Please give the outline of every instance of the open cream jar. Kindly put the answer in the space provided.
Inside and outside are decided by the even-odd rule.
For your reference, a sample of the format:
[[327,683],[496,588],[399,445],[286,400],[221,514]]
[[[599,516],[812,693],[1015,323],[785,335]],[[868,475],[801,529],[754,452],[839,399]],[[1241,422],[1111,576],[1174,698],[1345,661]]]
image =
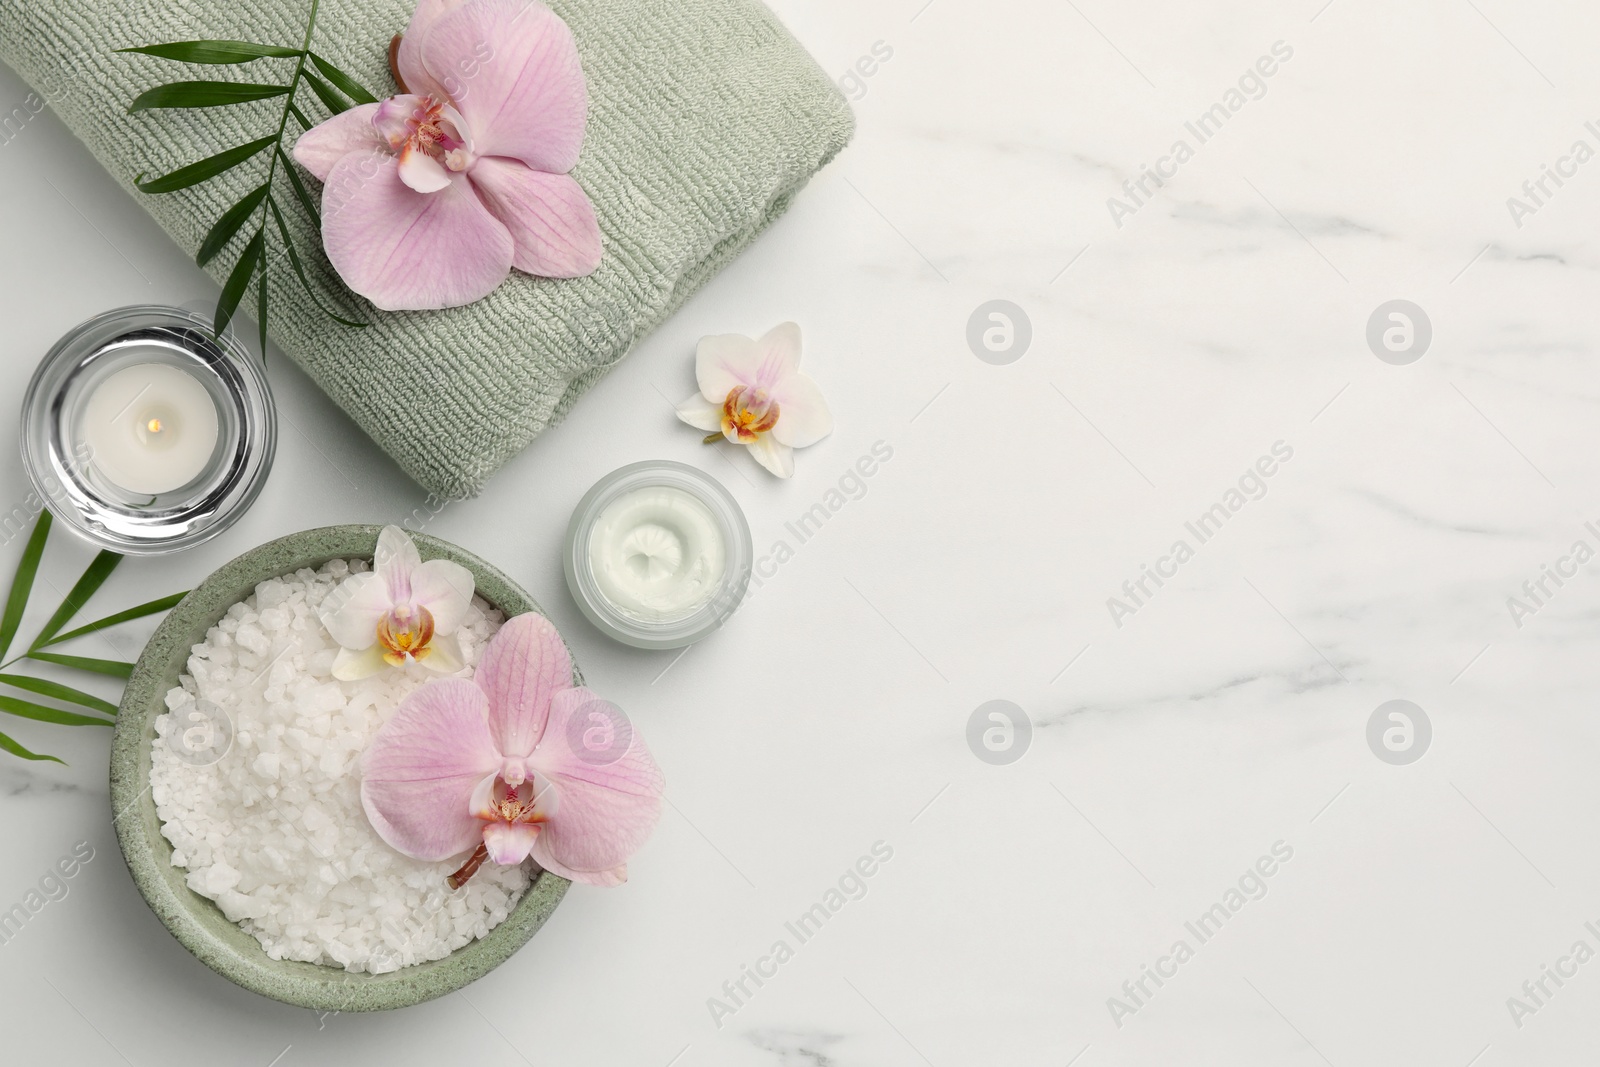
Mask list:
[[580,501],[568,528],[564,557],[567,583],[580,609],[602,632],[626,644],[647,649],[676,648],[696,642],[722,625],[737,608],[748,588],[753,558],[751,535],[741,508],[721,484],[697,468],[671,461],[648,461],[625,466],[601,479]]

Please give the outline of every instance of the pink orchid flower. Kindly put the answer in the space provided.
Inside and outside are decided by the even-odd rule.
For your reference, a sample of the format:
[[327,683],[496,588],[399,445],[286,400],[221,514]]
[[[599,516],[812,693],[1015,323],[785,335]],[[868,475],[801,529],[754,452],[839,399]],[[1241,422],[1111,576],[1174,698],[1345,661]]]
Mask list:
[[454,635],[469,609],[475,585],[470,571],[456,562],[440,559],[423,562],[413,541],[401,528],[390,525],[379,532],[373,570],[351,575],[317,607],[320,620],[341,647],[331,668],[334,677],[346,680],[366,678],[387,668],[419,663],[440,673],[452,673],[463,668],[462,652]]
[[486,648],[473,681],[440,678],[411,693],[375,736],[362,758],[362,801],[373,827],[392,848],[419,860],[438,861],[475,850],[449,882],[458,889],[486,859],[508,866],[532,857],[543,869],[570,880],[597,885],[619,885],[626,879],[625,861],[647,839],[659,816],[664,780],[651,755],[631,730],[609,731],[599,742],[591,742],[592,720],[614,728],[621,712],[596,715],[595,707],[608,707],[592,691],[571,685],[572,665],[563,641],[549,620],[530,612],[507,621]]
[[325,184],[323,234],[328,259],[348,286],[383,310],[435,309],[469,304],[491,293],[515,269],[557,279],[593,273],[602,258],[601,237],[593,205],[569,173],[580,155],[587,115],[587,90],[573,34],[561,19],[537,0],[420,0],[407,31],[390,52],[401,95],[347,110],[301,135],[292,153],[298,162]]
[[676,407],[680,421],[709,432],[708,443],[722,439],[748,446],[755,459],[776,476],[787,479],[794,473],[793,450],[815,443],[833,431],[833,418],[815,382],[799,372],[801,338],[799,325],[787,321],[756,340],[734,334],[703,337],[697,349],[696,372],[700,393]]

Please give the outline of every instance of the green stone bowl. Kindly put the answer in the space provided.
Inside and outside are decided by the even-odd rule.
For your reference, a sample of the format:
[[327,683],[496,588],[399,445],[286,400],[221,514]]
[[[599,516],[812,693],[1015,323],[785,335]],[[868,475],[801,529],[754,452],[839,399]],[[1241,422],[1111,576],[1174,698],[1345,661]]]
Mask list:
[[[164,697],[184,671],[190,651],[231,606],[251,595],[259,582],[339,558],[372,558],[381,526],[345,525],[300,532],[252,549],[215,571],[171,610],[144,649],[124,690],[110,755],[110,800],[118,841],[134,882],[153,911],[185,948],[220,975],[252,991],[286,1003],[325,1012],[379,1011],[414,1005],[465,987],[506,960],[538,932],[571,883],[547,872],[539,872],[508,918],[483,937],[444,957],[380,975],[354,974],[335,967],[270,958],[253,937],[227,919],[215,903],[187,888],[184,869],[171,865],[172,847],[163,836],[149,785],[156,718],[165,711]],[[450,543],[422,534],[412,535],[423,559],[446,558],[461,564],[473,573],[477,594],[509,616],[540,609],[531,597],[500,571]]]

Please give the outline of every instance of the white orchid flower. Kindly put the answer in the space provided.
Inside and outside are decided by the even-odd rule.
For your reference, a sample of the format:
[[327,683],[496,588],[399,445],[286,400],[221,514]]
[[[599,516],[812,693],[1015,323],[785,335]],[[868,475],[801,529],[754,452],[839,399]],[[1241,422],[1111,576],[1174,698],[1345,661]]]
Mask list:
[[401,528],[392,525],[384,527],[378,538],[373,570],[351,575],[319,606],[319,618],[341,647],[331,670],[336,679],[353,680],[368,677],[387,668],[417,663],[440,673],[454,673],[463,667],[463,656],[455,634],[470,606],[475,585],[471,573],[461,565],[441,558],[423,562],[413,541]]
[[708,444],[721,438],[749,447],[753,457],[778,478],[790,478],[794,472],[793,450],[814,444],[833,431],[833,418],[815,382],[799,372],[801,337],[798,324],[787,321],[756,340],[736,334],[703,337],[697,349],[696,372],[700,393],[676,407],[680,421],[709,432]]

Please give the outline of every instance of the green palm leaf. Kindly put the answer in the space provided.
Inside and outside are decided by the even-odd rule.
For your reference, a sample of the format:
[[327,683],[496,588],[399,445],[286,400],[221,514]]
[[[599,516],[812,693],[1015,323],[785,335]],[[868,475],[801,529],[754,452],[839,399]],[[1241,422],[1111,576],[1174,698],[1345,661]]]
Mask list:
[[106,718],[89,716],[53,708],[43,705],[3,695],[0,695],[0,711],[23,718],[59,725],[76,726],[94,725],[99,726],[115,726],[114,722]]
[[93,595],[116,568],[123,558],[120,554],[102,550],[96,556],[29,647],[35,649],[47,645],[60,629]]
[[222,250],[261,204],[270,191],[270,184],[264,184],[249,193],[220,217],[206,236],[196,256],[197,265],[203,267]]
[[129,113],[155,109],[198,108],[225,106],[288,95],[291,91],[290,86],[247,83],[208,81],[184,81],[158,86],[139,95],[129,107]]
[[[143,92],[133,101],[130,110],[207,107],[283,97],[283,110],[273,134],[145,182],[141,173],[135,187],[154,195],[188,188],[235,167],[269,147],[273,149],[263,184],[230,207],[212,226],[196,255],[201,267],[213,261],[265,203],[275,207],[273,185],[282,169],[305,216],[320,230],[321,222],[317,199],[313,197],[284,147],[292,118],[303,132],[315,127],[296,97],[307,87],[334,116],[349,109],[351,100],[364,105],[376,102],[374,94],[330,61],[310,51],[320,0],[309,0],[303,41],[299,49],[234,40],[199,40],[146,45],[120,51],[197,64],[243,64],[259,58],[295,58],[292,75],[283,85],[205,80],[175,82]],[[233,318],[256,268],[262,271],[255,302],[264,353],[266,349],[270,288],[266,223],[264,212],[255,237],[222,286],[215,319],[218,331]],[[367,325],[334,314],[314,295],[306,279],[304,268],[280,218],[278,227],[296,275],[319,308],[344,325],[356,327]]]
[[261,358],[264,364],[267,358],[268,333],[267,329],[269,298],[269,272],[264,258],[258,278],[258,292],[257,315]]
[[27,658],[34,660],[124,679],[130,677],[135,665],[130,662],[77,656],[39,651],[28,653]]
[[284,170],[289,179],[297,200],[312,222],[320,229],[321,223],[320,211],[303,182],[292,160],[280,148],[278,154]]
[[315,75],[306,71],[301,77],[311,88],[331,114],[335,115],[340,114],[350,109],[351,104],[342,97],[330,86]]
[[262,259],[265,230],[263,225],[256,233],[244,250],[225,284],[216,312],[214,323],[214,333],[220,335],[230,322],[257,267]]
[[3,733],[0,733],[0,749],[24,759],[36,761],[51,761],[65,766],[65,762],[57,757],[33,752]]
[[129,621],[168,610],[182,600],[188,593],[180,592],[135,606],[97,620],[53,637],[49,641],[41,642],[35,647],[44,647],[61,643]]
[[303,54],[301,50],[279,46],[263,45],[240,41],[218,40],[195,40],[120,49],[115,51],[148,55],[166,59],[199,64],[238,64],[269,57],[297,57]]
[[246,161],[277,142],[277,138],[269,136],[219,153],[183,167],[164,176],[146,181],[135,181],[136,189],[149,194],[160,194],[188,188],[226,171]]
[[309,58],[318,71],[334,86],[358,104],[376,103],[377,99],[373,94],[347,74],[315,53],[309,53]]
[[327,309],[312,287],[284,219],[274,200],[268,203],[295,274],[308,295],[324,313],[344,325],[357,328],[365,327],[368,323],[349,320]]
[[0,618],[0,660],[8,652],[18,628],[32,589],[52,521],[51,513],[46,509],[40,513],[13,578],[3,614]]
[[114,716],[119,712],[117,705],[80,690],[48,680],[0,672],[0,681],[10,686],[55,699],[77,704]]

